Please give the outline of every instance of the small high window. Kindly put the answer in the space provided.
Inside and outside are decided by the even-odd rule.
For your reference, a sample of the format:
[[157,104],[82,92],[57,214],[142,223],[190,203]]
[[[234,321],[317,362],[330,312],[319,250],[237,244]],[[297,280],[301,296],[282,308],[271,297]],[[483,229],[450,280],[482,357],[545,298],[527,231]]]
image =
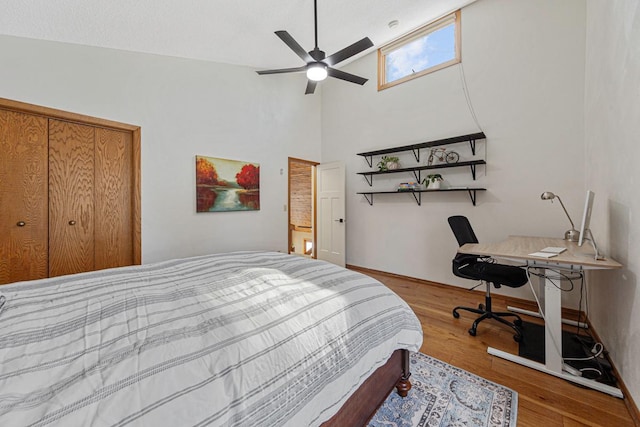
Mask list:
[[378,91],[395,85],[449,66],[461,62],[460,47],[460,10],[426,25],[379,49],[378,54],[379,61],[378,80]]

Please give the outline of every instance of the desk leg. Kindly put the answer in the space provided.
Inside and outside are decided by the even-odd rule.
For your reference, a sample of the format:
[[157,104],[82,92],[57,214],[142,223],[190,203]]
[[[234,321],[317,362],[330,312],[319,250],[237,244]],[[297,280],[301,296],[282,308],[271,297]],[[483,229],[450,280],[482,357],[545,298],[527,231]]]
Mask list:
[[547,369],[558,373],[562,372],[562,333],[561,310],[561,301],[562,293],[560,289],[556,287],[552,281],[548,279],[540,278],[544,283],[545,344],[545,364]]
[[[511,306],[507,306],[507,310],[518,314],[522,314],[538,318],[542,318],[542,315],[540,313]],[[574,326],[579,327],[583,329],[588,329],[589,325],[583,322],[578,322],[573,320],[567,319],[562,318],[562,323],[565,324]]]
[[[537,293],[541,306],[544,307],[546,298],[545,286],[547,281],[543,278],[539,278],[539,284]],[[531,311],[522,309],[515,307],[507,306],[507,310],[520,314],[523,314],[540,318],[544,317],[540,313],[540,311],[536,312]],[[581,322],[577,322],[572,320],[560,318],[562,323],[567,324],[574,326],[578,326],[584,329],[588,328],[588,324]],[[541,307],[538,308],[541,310]]]
[[[545,320],[545,364],[543,364],[490,347],[487,349],[488,353],[493,355],[555,376],[614,396],[620,398],[624,397],[621,390],[595,381],[563,372],[562,345],[561,298],[561,290],[554,285],[551,281],[544,278],[540,278],[540,286],[544,288],[544,294],[540,296],[541,302],[544,306]],[[544,302],[542,302],[542,297],[544,297]]]

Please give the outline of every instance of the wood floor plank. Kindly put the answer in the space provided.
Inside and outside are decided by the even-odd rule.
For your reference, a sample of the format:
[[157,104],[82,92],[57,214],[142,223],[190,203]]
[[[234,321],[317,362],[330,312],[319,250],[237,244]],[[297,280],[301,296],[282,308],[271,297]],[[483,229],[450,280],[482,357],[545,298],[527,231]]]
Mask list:
[[[513,331],[497,322],[487,321],[481,323],[474,338],[466,333],[476,316],[462,311],[459,319],[453,319],[452,309],[458,305],[475,307],[483,300],[483,294],[455,287],[427,283],[379,272],[354,268],[381,281],[408,302],[420,320],[424,330],[424,341],[421,352],[515,390],[519,394],[518,427],[560,426],[565,427],[590,426],[634,426],[633,418],[622,400],[525,367],[488,354],[487,347],[491,346],[517,355],[518,345],[513,338]],[[506,311],[506,305],[512,305],[510,298],[493,296],[493,310]],[[540,319],[524,316],[524,320],[541,324]],[[536,310],[531,305],[523,308]]]
[[586,424],[570,419],[566,418],[563,423],[563,427],[579,427],[588,426],[592,426],[595,424]]
[[518,427],[529,427],[552,426],[562,426],[564,422],[562,415],[552,411],[550,411],[533,400],[527,398],[520,393],[519,392],[518,413]]

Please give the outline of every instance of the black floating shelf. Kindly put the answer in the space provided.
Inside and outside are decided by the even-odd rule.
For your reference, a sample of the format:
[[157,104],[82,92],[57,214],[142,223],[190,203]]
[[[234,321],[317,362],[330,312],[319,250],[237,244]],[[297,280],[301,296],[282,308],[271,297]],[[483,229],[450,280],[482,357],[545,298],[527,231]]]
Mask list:
[[481,139],[487,138],[483,132],[476,133],[460,136],[425,142],[390,148],[358,153],[357,155],[365,157],[371,168],[372,164],[372,156],[409,151],[413,151],[416,161],[419,161],[419,149],[464,142],[470,142],[472,152],[475,156],[475,141]]
[[475,160],[471,161],[466,161],[455,163],[443,163],[434,165],[410,167],[411,168],[403,168],[381,171],[358,172],[357,174],[364,176],[370,186],[373,184],[372,179],[373,175],[407,172],[413,172],[416,179],[419,183],[421,180],[421,176],[420,172],[424,170],[441,169],[445,168],[462,167],[469,166],[471,169],[473,180],[476,180],[476,165],[486,164],[486,160]]
[[469,187],[465,188],[456,188],[434,189],[417,190],[403,191],[380,191],[360,192],[356,193],[363,195],[367,201],[372,207],[373,203],[373,194],[402,194],[407,193],[412,194],[417,204],[421,206],[422,193],[449,192],[457,192],[464,191],[468,192],[470,198],[474,207],[476,204],[476,191],[486,191],[486,188],[474,188]]

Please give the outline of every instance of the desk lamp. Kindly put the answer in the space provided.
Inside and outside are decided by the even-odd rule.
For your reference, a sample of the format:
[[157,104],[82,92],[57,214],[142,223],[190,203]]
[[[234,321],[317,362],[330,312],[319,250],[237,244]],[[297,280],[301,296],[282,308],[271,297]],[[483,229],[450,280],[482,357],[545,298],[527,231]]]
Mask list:
[[557,197],[561,205],[571,224],[571,229],[565,232],[564,239],[570,241],[574,242],[578,242],[580,234],[580,232],[574,228],[574,224],[562,201],[560,197],[551,192],[544,192],[541,196],[541,200],[552,200]]

